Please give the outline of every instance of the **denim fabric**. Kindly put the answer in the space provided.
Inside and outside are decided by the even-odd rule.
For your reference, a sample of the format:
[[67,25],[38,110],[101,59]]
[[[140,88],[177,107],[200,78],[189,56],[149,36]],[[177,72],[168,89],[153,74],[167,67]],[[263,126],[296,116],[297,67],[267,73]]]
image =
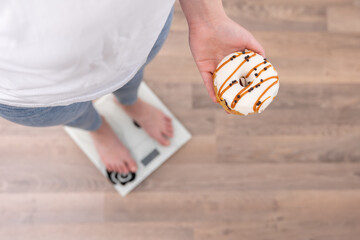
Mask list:
[[[83,129],[89,131],[95,131],[101,126],[102,120],[99,114],[94,107],[91,100],[86,102],[79,102],[64,106],[40,107],[32,108],[18,107],[0,104],[0,116],[12,122],[22,125],[36,127],[43,127],[60,125],[64,125]],[[154,58],[161,48],[169,32],[173,16],[174,6],[173,6],[164,26],[147,58],[145,63],[130,81],[113,93],[120,103],[127,105],[133,104],[137,99],[138,88],[143,78],[145,66]]]

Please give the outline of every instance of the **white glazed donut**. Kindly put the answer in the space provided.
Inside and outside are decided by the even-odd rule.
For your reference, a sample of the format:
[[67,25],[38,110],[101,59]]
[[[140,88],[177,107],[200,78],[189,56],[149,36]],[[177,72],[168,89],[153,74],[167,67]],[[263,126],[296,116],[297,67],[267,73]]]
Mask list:
[[277,72],[272,64],[260,55],[250,50],[244,50],[241,52],[235,52],[225,57],[218,65],[213,74],[214,88],[217,100],[224,108],[228,112],[240,115],[246,115],[256,113],[261,113],[272,101],[278,93],[279,85],[279,80]]

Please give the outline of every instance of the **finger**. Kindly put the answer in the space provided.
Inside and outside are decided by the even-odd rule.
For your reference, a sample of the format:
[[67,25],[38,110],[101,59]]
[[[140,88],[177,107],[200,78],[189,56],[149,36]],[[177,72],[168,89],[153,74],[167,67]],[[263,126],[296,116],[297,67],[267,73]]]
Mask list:
[[265,56],[265,51],[264,49],[258,41],[252,36],[250,41],[248,43],[246,47],[246,48],[255,52],[263,56],[264,58]]
[[217,101],[213,85],[213,77],[211,73],[209,72],[200,72],[201,75],[204,82],[206,88],[211,99],[214,103],[217,103]]

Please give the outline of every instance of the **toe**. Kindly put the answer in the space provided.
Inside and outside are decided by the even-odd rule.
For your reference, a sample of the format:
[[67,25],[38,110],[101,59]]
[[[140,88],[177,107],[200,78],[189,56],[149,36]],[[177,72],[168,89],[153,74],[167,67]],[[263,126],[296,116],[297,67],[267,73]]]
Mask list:
[[165,120],[169,122],[173,121],[172,120],[169,116],[165,115],[164,116]]
[[172,128],[167,126],[167,128],[166,126],[163,132],[166,136],[171,137],[173,136],[173,132]]
[[166,124],[167,127],[172,130],[173,128],[173,127],[172,123],[168,123],[170,124]]
[[116,172],[121,173],[123,170],[121,166],[117,165],[113,167],[115,173]]
[[170,128],[168,136],[171,137],[175,136],[174,135],[172,128],[171,130]]
[[173,126],[171,122],[166,122],[165,125],[165,129],[170,130],[168,131],[173,132]]
[[168,124],[166,124],[167,128],[171,130],[172,132],[173,130],[173,124],[171,122]]
[[137,165],[133,159],[131,158],[127,158],[125,162],[128,168],[129,172],[136,172],[137,170]]
[[117,169],[118,169],[119,174],[120,173],[124,173],[124,174],[128,173],[128,169],[127,168],[124,164],[120,164]]
[[106,168],[109,172],[113,172],[114,170],[113,166],[110,164],[106,164]]
[[165,124],[167,126],[172,126],[172,122],[171,121],[167,121],[166,119]]
[[170,141],[164,136],[163,135],[161,132],[156,138],[156,139],[160,144],[164,146],[168,146],[170,143]]

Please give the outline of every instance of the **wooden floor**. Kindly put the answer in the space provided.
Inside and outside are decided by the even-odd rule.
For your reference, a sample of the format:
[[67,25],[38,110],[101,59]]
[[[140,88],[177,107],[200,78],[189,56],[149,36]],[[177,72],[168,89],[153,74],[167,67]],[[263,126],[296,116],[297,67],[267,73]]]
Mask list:
[[186,22],[178,3],[170,34],[162,50],[146,70],[145,80],[173,112],[193,134],[193,139],[126,198],[120,196],[68,136],[61,126],[45,128],[23,127],[0,118],[0,239],[91,239],[96,239],[215,240],[271,240],[275,239],[294,240],[360,240],[360,0],[223,0],[229,16],[252,32],[265,48],[268,59],[275,65],[280,77],[280,89],[277,99],[260,115],[244,117],[226,114],[219,105],[213,104],[207,94],[188,47]]

